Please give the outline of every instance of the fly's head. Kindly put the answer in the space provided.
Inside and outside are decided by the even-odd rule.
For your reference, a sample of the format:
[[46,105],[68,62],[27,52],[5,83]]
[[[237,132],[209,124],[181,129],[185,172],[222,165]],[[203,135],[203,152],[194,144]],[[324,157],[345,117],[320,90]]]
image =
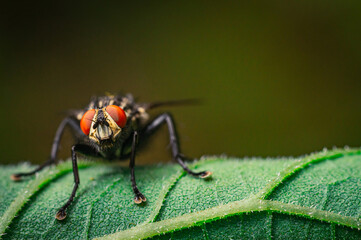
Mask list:
[[91,141],[99,145],[100,147],[105,148],[111,147],[121,132],[123,127],[126,125],[127,119],[125,112],[118,106],[114,105],[110,105],[103,108],[95,109],[91,109],[85,112],[80,122],[80,126],[84,134],[88,136]]

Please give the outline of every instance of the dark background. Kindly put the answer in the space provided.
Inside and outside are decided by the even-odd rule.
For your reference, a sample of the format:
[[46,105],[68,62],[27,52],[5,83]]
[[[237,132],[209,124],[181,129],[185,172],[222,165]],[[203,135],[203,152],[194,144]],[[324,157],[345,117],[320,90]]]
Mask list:
[[[1,80],[0,97],[1,116],[0,121],[0,163],[6,164],[24,161],[39,163],[47,159],[54,134],[67,109],[84,108],[92,95],[107,92],[131,92],[143,102],[200,97],[203,101],[203,105],[165,108],[154,111],[154,115],[165,110],[172,112],[176,120],[184,154],[198,158],[203,155],[260,156],[301,155],[327,147],[360,146],[361,142],[361,13],[360,1],[261,1],[248,3],[220,1],[214,5],[207,1],[156,2],[152,1],[112,5],[104,3],[74,2],[68,5],[60,2],[35,2],[30,1],[23,5],[1,4],[0,73]],[[170,158],[166,127],[150,139],[147,149],[138,154],[140,163],[168,162]],[[70,155],[71,138],[68,131],[63,142],[60,157],[65,158]]]

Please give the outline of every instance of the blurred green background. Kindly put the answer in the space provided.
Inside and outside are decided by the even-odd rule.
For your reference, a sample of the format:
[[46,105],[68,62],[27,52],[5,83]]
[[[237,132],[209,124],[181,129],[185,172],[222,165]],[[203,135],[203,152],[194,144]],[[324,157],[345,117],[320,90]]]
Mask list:
[[[153,111],[154,116],[163,111],[172,111],[176,121],[183,151],[187,155],[198,158],[203,155],[224,154],[231,156],[270,156],[299,155],[334,146],[361,146],[361,28],[361,1],[253,1],[248,3],[223,1],[212,4],[208,1],[176,1],[159,2],[149,1],[112,5],[105,3],[73,2],[69,4],[58,2],[29,2],[19,6],[14,3],[3,4],[1,9],[0,72],[1,82],[0,163],[7,164],[28,161],[39,163],[47,159],[55,132],[67,109],[84,108],[92,95],[107,92],[131,92],[141,101],[150,101],[198,98],[203,100],[203,105],[164,108]],[[164,126],[150,141],[147,148],[138,153],[138,160],[141,164],[170,161],[167,130]],[[60,153],[61,158],[70,157],[71,135],[66,132]]]

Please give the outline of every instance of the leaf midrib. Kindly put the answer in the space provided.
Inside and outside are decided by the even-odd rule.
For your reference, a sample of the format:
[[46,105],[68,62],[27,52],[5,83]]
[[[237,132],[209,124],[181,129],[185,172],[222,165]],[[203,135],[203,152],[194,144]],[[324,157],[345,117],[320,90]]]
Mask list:
[[99,240],[116,239],[139,239],[148,238],[157,235],[163,234],[177,230],[199,225],[206,222],[210,222],[239,214],[257,212],[274,212],[291,215],[295,215],[312,219],[345,226],[353,228],[360,228],[361,222],[357,218],[345,216],[335,213],[307,207],[275,201],[258,199],[253,197],[254,198],[233,202],[201,211],[188,214],[173,218],[151,223],[142,224],[126,230],[96,238],[94,238]]

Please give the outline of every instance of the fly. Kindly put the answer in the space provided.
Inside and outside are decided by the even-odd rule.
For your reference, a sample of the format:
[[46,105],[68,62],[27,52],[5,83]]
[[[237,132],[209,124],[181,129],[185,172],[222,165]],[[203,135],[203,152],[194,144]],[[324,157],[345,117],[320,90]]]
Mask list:
[[25,176],[30,176],[42,170],[44,167],[55,164],[59,146],[62,135],[66,126],[70,127],[77,142],[71,149],[71,155],[74,179],[74,187],[68,200],[58,211],[55,219],[62,220],[66,218],[66,210],[72,202],[75,196],[80,182],[77,161],[79,153],[89,156],[102,157],[108,160],[119,160],[130,158],[129,169],[130,167],[132,188],[134,193],[134,203],[139,204],[146,202],[146,198],[139,190],[136,183],[134,170],[135,162],[135,156],[138,139],[141,140],[154,132],[162,124],[166,123],[169,131],[170,143],[173,159],[177,161],[186,172],[194,176],[205,178],[211,175],[210,171],[195,172],[189,169],[184,162],[185,158],[180,151],[178,140],[173,119],[169,113],[163,113],[158,116],[152,121],[148,121],[149,117],[147,111],[156,107],[166,105],[173,105],[190,102],[188,100],[151,103],[136,103],[132,95],[128,94],[124,96],[120,95],[110,95],[98,97],[93,97],[88,105],[85,109],[72,111],[60,124],[56,132],[52,146],[49,160],[30,172],[18,173],[11,176],[12,180],[18,181]]

